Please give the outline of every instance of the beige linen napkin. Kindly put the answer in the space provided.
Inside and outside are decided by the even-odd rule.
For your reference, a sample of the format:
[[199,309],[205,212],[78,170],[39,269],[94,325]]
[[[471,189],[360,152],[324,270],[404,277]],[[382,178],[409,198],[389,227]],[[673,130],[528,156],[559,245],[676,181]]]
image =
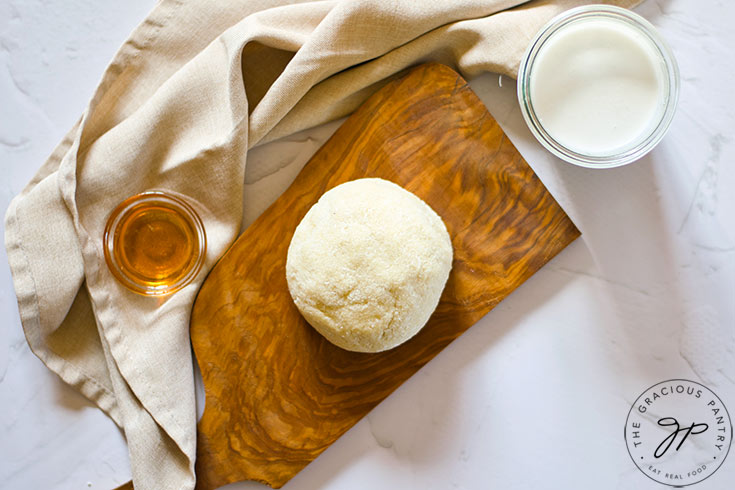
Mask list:
[[[209,269],[238,235],[247,151],[253,146],[346,115],[397,72],[413,64],[433,60],[454,66],[467,78],[487,70],[514,77],[523,52],[534,33],[559,11],[587,2],[572,0],[522,2],[511,0],[416,1],[323,1],[287,4],[278,0],[234,0],[223,2],[200,0],[162,0],[116,54],[82,117],[19,196],[12,201],[6,216],[6,242],[22,323],[31,349],[49,368],[99,406],[123,428],[128,442],[136,490],[193,488],[196,438],[193,369],[188,330],[189,313],[197,290]],[[101,238],[108,213],[124,198],[150,188],[169,189],[188,196],[202,214],[208,238],[208,254],[204,269],[193,284],[162,301],[132,294],[115,281],[104,263]],[[630,7],[636,0],[622,0],[613,3]]]

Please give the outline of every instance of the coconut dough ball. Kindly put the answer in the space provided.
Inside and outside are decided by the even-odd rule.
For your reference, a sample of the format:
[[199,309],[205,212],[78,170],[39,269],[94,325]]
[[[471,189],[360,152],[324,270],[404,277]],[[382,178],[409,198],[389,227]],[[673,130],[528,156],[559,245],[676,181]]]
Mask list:
[[314,328],[335,345],[351,351],[364,352],[378,352],[393,348],[409,339],[423,327],[437,306],[451,268],[453,251],[449,234],[440,217],[421,199],[392,182],[376,178],[365,178],[342,184],[326,192],[307,213],[296,229],[288,250],[286,272],[289,291],[299,311]]

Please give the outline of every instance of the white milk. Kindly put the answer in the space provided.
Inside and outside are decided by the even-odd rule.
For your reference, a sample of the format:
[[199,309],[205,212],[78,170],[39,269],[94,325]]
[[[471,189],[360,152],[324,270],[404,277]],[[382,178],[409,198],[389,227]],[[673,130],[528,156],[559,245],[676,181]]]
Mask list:
[[592,18],[575,21],[563,27],[549,37],[536,55],[530,75],[530,100],[543,128],[560,144],[575,152],[595,156],[611,155],[640,141],[651,133],[654,125],[660,121],[665,102],[664,90],[665,67],[655,45],[640,31],[620,20]]

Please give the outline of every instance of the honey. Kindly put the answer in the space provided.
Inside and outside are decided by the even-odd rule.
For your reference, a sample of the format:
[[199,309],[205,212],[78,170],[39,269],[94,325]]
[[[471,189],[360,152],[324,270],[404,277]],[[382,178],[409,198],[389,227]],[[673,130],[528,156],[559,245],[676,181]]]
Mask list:
[[181,288],[195,276],[201,266],[205,248],[205,240],[201,220],[187,203],[176,197],[157,191],[132,196],[119,205],[109,218],[105,234],[105,257],[112,273],[124,285],[135,292],[148,295],[160,295],[170,293]]

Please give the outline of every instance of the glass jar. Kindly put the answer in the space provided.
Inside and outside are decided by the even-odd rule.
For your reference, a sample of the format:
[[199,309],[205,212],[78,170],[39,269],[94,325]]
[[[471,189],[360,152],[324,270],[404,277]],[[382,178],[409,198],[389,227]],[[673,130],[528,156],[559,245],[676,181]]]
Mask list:
[[[568,10],[554,18],[539,31],[527,49],[521,62],[518,74],[517,93],[523,116],[531,131],[541,144],[552,153],[563,160],[580,166],[592,168],[607,168],[621,166],[637,160],[654,148],[663,137],[670,125],[677,105],[679,90],[679,71],[675,58],[666,44],[651,24],[640,16],[626,9],[604,5],[589,5]],[[553,136],[544,124],[535,107],[532,83],[542,84],[543,80],[534,81],[535,69],[543,49],[551,39],[573,26],[581,26],[583,22],[606,20],[608,24],[619,22],[621,30],[633,28],[632,34],[643,43],[650,45],[641,47],[652,53],[655,60],[655,68],[660,74],[660,108],[645,129],[634,138],[611,151],[594,152],[581,150],[560,142],[560,135]],[[558,66],[559,70],[570,69],[569,66]],[[590,62],[599,63],[599,56]]]
[[103,242],[105,260],[113,276],[126,287],[136,293],[149,296],[163,296],[179,290],[191,282],[201,269],[206,253],[206,237],[202,220],[192,206],[183,198],[168,192],[153,190],[129,197],[115,208],[109,217],[104,231]]

